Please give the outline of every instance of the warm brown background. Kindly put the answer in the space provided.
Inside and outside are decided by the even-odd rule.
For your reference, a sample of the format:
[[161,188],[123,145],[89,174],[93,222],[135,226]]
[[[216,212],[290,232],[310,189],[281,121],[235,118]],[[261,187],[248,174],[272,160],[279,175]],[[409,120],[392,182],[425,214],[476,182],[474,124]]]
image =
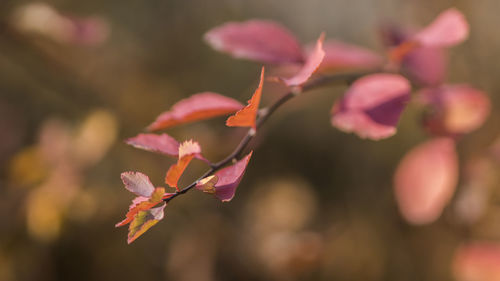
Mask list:
[[[421,227],[408,226],[398,215],[391,186],[392,172],[405,151],[426,138],[419,128],[417,109],[411,107],[404,113],[398,134],[388,140],[373,142],[340,132],[330,126],[328,113],[334,100],[345,88],[339,87],[313,92],[286,106],[264,127],[249,168],[234,200],[226,205],[196,191],[180,197],[167,206],[165,219],[129,247],[126,243],[126,229],[113,227],[124,215],[132,195],[122,187],[119,175],[122,171],[135,170],[147,173],[155,184],[161,184],[165,171],[173,160],[125,146],[120,140],[137,134],[162,111],[178,100],[197,92],[209,90],[246,101],[255,87],[260,65],[252,62],[234,60],[211,49],[201,39],[205,31],[226,21],[259,18],[277,20],[290,28],[304,43],[314,41],[322,30],[331,37],[383,51],[377,31],[382,22],[393,22],[413,26],[425,25],[444,9],[455,6],[465,13],[471,24],[471,39],[451,52],[449,81],[469,83],[488,92],[493,102],[493,113],[484,127],[464,138],[458,145],[462,163],[480,153],[499,133],[497,112],[500,68],[499,0],[430,1],[388,0],[290,0],[256,1],[233,0],[209,1],[195,0],[45,1],[58,11],[80,17],[100,16],[110,24],[111,33],[103,45],[90,47],[59,43],[47,37],[19,32],[12,28],[12,12],[29,1],[1,0],[0,8],[0,280],[197,280],[347,280],[442,281],[453,280],[449,265],[455,247],[468,238],[500,239],[500,219],[495,200],[491,200],[487,213],[475,224],[465,227],[456,222],[452,206],[437,223]],[[210,159],[219,160],[237,144],[239,130],[223,127],[223,117],[212,121],[186,125],[168,132],[178,139],[197,138]],[[186,183],[205,168],[199,163],[184,179]],[[264,91],[265,103],[277,98],[269,86]]]

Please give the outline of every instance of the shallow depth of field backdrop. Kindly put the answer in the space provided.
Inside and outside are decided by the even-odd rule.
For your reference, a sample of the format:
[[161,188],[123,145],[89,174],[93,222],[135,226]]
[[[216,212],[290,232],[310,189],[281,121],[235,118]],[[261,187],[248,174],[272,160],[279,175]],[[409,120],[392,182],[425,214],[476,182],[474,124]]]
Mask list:
[[[500,4],[499,0],[298,0],[248,1],[240,0],[206,1],[197,0],[45,1],[47,5],[26,16],[26,7],[33,7],[29,0],[1,0],[0,10],[0,280],[197,280],[410,280],[454,281],[452,263],[455,250],[465,241],[487,241],[493,243],[500,238],[500,183],[494,180],[482,213],[470,223],[466,220],[469,209],[458,208],[456,200],[452,201],[438,221],[424,226],[411,226],[402,219],[397,208],[392,187],[393,173],[403,153],[428,137],[419,127],[419,116],[413,106],[404,111],[396,136],[380,141],[364,140],[331,127],[329,117],[330,105],[347,87],[337,86],[311,92],[281,108],[262,129],[253,144],[255,152],[235,198],[230,203],[223,203],[200,192],[190,192],[167,206],[164,219],[131,245],[126,245],[126,228],[115,228],[114,224],[122,219],[132,195],[123,188],[119,173],[129,170],[146,172],[155,183],[162,183],[165,171],[174,160],[127,146],[121,140],[135,135],[178,100],[200,91],[214,91],[245,102],[254,90],[261,64],[233,59],[210,48],[202,39],[204,32],[227,21],[257,18],[279,21],[294,32],[303,43],[313,42],[323,30],[327,36],[382,51],[379,29],[383,24],[392,23],[403,26],[425,26],[440,12],[452,6],[460,8],[471,24],[471,36],[465,43],[451,50],[448,80],[466,82],[486,91],[492,100],[492,113],[485,125],[462,139],[457,146],[462,167],[495,142],[500,133],[498,112],[500,83],[500,37],[498,33]],[[168,133],[180,140],[195,138],[202,144],[206,156],[215,160],[221,159],[232,150],[245,130],[224,127],[224,117],[171,129]],[[54,17],[70,15],[82,21],[80,30],[72,37],[55,27],[50,31],[36,29],[37,21],[48,14]],[[262,106],[278,98],[269,82],[265,85]],[[202,164],[193,167],[183,179],[183,185],[204,171]],[[500,263],[492,257],[493,266]]]

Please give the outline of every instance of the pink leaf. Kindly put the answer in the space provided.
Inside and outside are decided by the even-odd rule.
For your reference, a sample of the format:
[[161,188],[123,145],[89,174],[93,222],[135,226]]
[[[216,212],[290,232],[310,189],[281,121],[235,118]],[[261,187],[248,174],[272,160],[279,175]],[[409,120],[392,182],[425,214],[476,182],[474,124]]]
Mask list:
[[282,79],[286,85],[291,86],[297,86],[301,85],[307,81],[311,76],[318,68],[322,62],[325,56],[325,53],[323,49],[324,33],[322,33],[317,41],[316,45],[313,51],[311,52],[302,68],[298,72],[298,73],[291,77]]
[[212,47],[218,51],[230,54],[236,58],[254,60],[266,63],[298,63],[303,61],[302,49],[294,36],[286,28],[279,24],[271,21],[261,20],[250,20],[245,22],[230,22],[212,29],[206,33],[204,38]]
[[332,109],[332,114],[331,121],[332,125],[345,132],[353,132],[363,138],[367,138],[377,140],[389,137],[395,134],[398,121],[403,110],[410,97],[410,84],[403,76],[392,74],[374,74],[366,76],[355,81],[340,101],[336,102]]
[[420,101],[431,108],[429,112],[425,117],[424,122],[426,129],[433,134],[442,135],[459,135],[468,133],[480,127],[485,121],[489,115],[491,106],[487,95],[483,92],[467,85],[447,85],[437,88],[426,89],[420,92]]
[[[237,186],[238,186],[245,172],[248,163],[252,155],[252,151],[249,154],[234,164],[222,169],[215,173],[218,180],[214,187],[215,187],[215,196],[222,201],[225,202],[231,201],[235,194]],[[195,187],[200,190],[205,191],[206,187],[205,185],[201,184]]]
[[171,110],[160,114],[152,124],[147,127],[149,131],[165,129],[174,126],[195,121],[211,118],[217,116],[230,114],[242,108],[242,104],[232,98],[226,97],[216,93],[208,92],[203,92],[182,100],[172,106]]
[[139,196],[146,197],[150,197],[153,192],[155,188],[151,182],[148,176],[142,173],[138,172],[125,172],[121,174],[121,178],[124,184],[126,189],[135,194]]
[[160,153],[170,156],[177,157],[178,155],[179,142],[170,136],[164,133],[160,135],[152,134],[140,134],[135,137],[127,139],[126,143],[135,147],[149,151]]
[[[334,40],[327,40],[323,46],[325,56],[318,70],[318,71],[352,69],[370,69],[380,67],[384,61],[381,56],[371,50],[354,45]],[[309,54],[314,50],[312,45],[307,48]]]
[[425,86],[436,86],[440,84],[445,80],[447,73],[447,59],[446,52],[443,48],[421,47],[416,47],[403,57],[402,62],[402,67],[411,80],[420,85]]
[[478,280],[483,281],[496,281],[500,280],[500,246],[498,243],[486,242],[477,242],[460,246],[455,253],[453,261],[453,274],[457,281],[474,281]]
[[463,14],[457,8],[450,8],[439,15],[433,22],[416,34],[412,39],[425,46],[432,47],[450,47],[458,44],[466,40],[469,34],[469,25]]
[[454,193],[458,179],[458,162],[454,140],[447,138],[437,138],[419,145],[406,154],[399,164],[394,177],[394,185],[396,198],[400,211],[405,219],[412,224],[425,224],[430,223],[438,219],[444,208],[450,200]]

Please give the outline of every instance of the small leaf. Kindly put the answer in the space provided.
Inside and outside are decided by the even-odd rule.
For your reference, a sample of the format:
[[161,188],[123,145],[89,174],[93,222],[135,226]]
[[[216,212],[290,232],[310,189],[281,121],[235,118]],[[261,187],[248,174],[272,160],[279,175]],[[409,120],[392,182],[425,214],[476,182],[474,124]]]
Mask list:
[[491,106],[487,95],[483,92],[467,85],[445,85],[440,87],[422,90],[419,95],[421,103],[430,107],[431,110],[425,115],[424,124],[426,129],[432,134],[454,136],[472,132],[481,126],[485,121],[489,115]]
[[475,242],[467,244],[461,245],[456,251],[454,255],[452,268],[453,274],[457,281],[496,281],[500,280],[500,246],[498,243],[490,242]]
[[237,162],[235,164],[222,169],[214,174],[219,178],[215,186],[215,196],[223,202],[227,202],[231,200],[234,196],[237,188],[244,174],[253,152],[250,152],[249,154]]
[[332,109],[331,124],[344,132],[352,132],[363,138],[367,138],[377,140],[389,137],[395,134],[397,124],[401,114],[410,98],[410,84],[403,76],[392,74],[372,74],[356,80],[348,90],[342,99],[336,102]]
[[151,182],[148,176],[142,173],[138,172],[125,172],[121,174],[121,178],[124,184],[126,189],[135,194],[139,196],[146,197],[150,197],[153,192],[155,188]]
[[136,214],[133,220],[129,226],[128,241],[127,239],[128,244],[132,243],[136,239],[157,223],[159,221],[163,219],[164,215],[164,209],[167,204],[163,204],[162,206],[154,208],[148,210],[140,211]]
[[267,63],[299,63],[303,61],[302,49],[296,39],[291,32],[281,25],[272,21],[258,20],[251,20],[244,22],[230,22],[212,29],[206,33],[204,37],[208,44],[218,51],[226,53],[236,58],[247,59]]
[[469,34],[469,25],[463,14],[457,8],[451,8],[438,15],[438,17],[430,24],[415,35],[413,39],[422,45],[430,47],[450,47],[461,43],[466,40]]
[[[373,51],[359,46],[335,40],[327,40],[323,45],[323,49],[325,53],[324,58],[319,67],[318,72],[337,70],[356,69],[372,69],[382,66],[383,60],[381,56]],[[307,48],[309,54],[314,50],[313,45]]]
[[252,97],[248,102],[248,105],[231,116],[226,120],[226,125],[230,127],[251,127],[256,130],[256,119],[259,106],[261,98],[264,79],[264,71],[265,73],[264,67],[262,67],[259,85]]
[[203,92],[182,100],[177,103],[168,111],[162,113],[157,118],[147,129],[151,131],[160,130],[195,121],[207,119],[218,116],[230,114],[242,108],[242,105],[237,101],[231,98],[223,96],[219,94],[211,92]]
[[412,224],[425,224],[430,223],[438,219],[444,208],[453,196],[458,180],[458,158],[455,149],[455,144],[453,140],[449,138],[437,138],[421,144],[414,148],[406,154],[399,164],[394,177],[394,184],[396,199],[400,211],[405,219]]
[[178,157],[179,143],[175,139],[165,133],[160,135],[152,134],[140,134],[135,137],[127,139],[125,142],[130,145],[137,148],[159,153],[174,157]]
[[191,140],[182,143],[179,147],[179,155],[178,162],[172,165],[167,172],[165,179],[165,183],[172,187],[176,188],[178,191],[178,181],[182,175],[184,171],[194,157],[195,155],[199,155],[201,153],[201,149],[198,143]]
[[199,181],[196,185],[196,189],[200,190],[206,193],[213,194],[216,192],[215,185],[218,181],[218,176],[214,175],[211,175]]
[[140,196],[135,198],[130,206],[125,219],[115,225],[117,227],[123,226],[127,224],[132,221],[135,215],[139,212],[148,210],[156,205],[161,202],[166,195],[164,187],[157,187],[154,191],[149,198]]
[[289,78],[283,78],[284,83],[289,86],[299,86],[306,82],[311,76],[318,68],[322,62],[325,56],[325,52],[323,49],[324,33],[322,33],[317,41],[316,45],[314,49],[307,58],[306,62],[298,72],[293,76]]

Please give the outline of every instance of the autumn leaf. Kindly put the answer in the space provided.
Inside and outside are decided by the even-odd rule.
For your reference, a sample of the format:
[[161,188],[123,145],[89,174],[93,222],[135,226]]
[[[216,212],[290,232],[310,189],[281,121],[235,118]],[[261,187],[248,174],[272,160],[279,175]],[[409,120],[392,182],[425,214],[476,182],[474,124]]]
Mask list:
[[135,214],[133,221],[130,223],[128,237],[127,241],[129,245],[131,243],[143,234],[158,222],[163,219],[164,215],[164,209],[166,205],[165,203],[158,207],[146,210],[142,210]]
[[487,95],[483,92],[468,85],[444,85],[440,87],[424,89],[419,94],[419,101],[430,109],[425,116],[424,121],[424,125],[428,132],[437,135],[457,136],[469,133],[478,128],[483,124],[489,115],[491,109],[491,105]]
[[172,165],[167,172],[165,179],[165,183],[172,187],[176,188],[178,191],[178,181],[182,175],[184,171],[191,161],[195,156],[201,153],[201,149],[198,143],[191,140],[182,143],[179,147],[178,158],[178,162]]
[[293,76],[289,78],[282,78],[284,83],[289,86],[299,86],[306,82],[311,76],[318,68],[322,62],[325,56],[325,53],[323,49],[323,43],[325,35],[322,33],[317,41],[315,47],[311,53],[310,53],[301,69]]
[[331,122],[334,127],[346,132],[352,132],[363,138],[367,138],[377,140],[389,137],[395,134],[397,124],[401,114],[410,98],[410,83],[404,77],[394,74],[372,74],[361,78],[355,81],[342,98],[334,104],[332,111]]
[[461,43],[468,38],[469,32],[469,25],[464,15],[456,8],[451,8],[439,14],[437,18],[430,24],[415,35],[413,39],[422,45],[430,47],[450,47]]
[[160,135],[152,134],[140,134],[135,137],[127,139],[125,142],[130,145],[137,148],[159,153],[174,157],[178,157],[179,143],[175,139],[165,133]]
[[223,96],[219,94],[211,92],[204,92],[193,95],[174,104],[170,110],[162,113],[157,118],[147,129],[151,131],[166,129],[175,126],[195,121],[207,119],[218,116],[230,114],[244,107],[237,101],[231,98]]
[[148,176],[139,172],[123,172],[121,177],[126,189],[133,193],[137,195],[130,206],[125,219],[115,225],[117,227],[125,225],[129,223],[134,219],[135,215],[139,212],[148,210],[158,204],[162,201],[164,197],[169,195],[169,193],[165,193],[165,189],[162,187],[154,187],[150,181]]
[[299,63],[303,62],[303,53],[300,45],[291,32],[281,25],[273,21],[261,20],[250,20],[245,22],[232,22],[226,23],[207,32],[204,37],[208,44],[218,51],[226,53],[236,58],[259,61],[259,62],[280,64],[283,63]]
[[[332,71],[358,69],[373,69],[381,66],[383,62],[382,57],[374,51],[352,44],[330,39],[324,42],[323,47],[325,54],[324,58],[317,71],[319,72]],[[316,44],[311,46],[306,47],[307,53],[311,56]]]
[[262,67],[259,85],[252,97],[248,102],[248,105],[231,116],[226,120],[226,125],[230,127],[251,127],[256,130],[256,121],[257,115],[262,93],[262,89],[264,80],[264,71],[265,73],[264,67]]
[[230,166],[224,168],[215,173],[215,177],[211,178],[207,178],[199,182],[196,186],[196,188],[202,191],[206,192],[210,194],[215,194],[215,196],[223,202],[227,202],[231,200],[234,196],[237,188],[244,174],[253,152],[250,152],[249,154],[234,164]]
[[449,138],[436,138],[421,144],[414,148],[406,154],[399,164],[394,176],[394,185],[396,200],[398,204],[400,212],[407,221],[413,224],[425,224],[430,223],[438,219],[444,208],[453,196],[458,180],[458,157],[455,150],[455,144],[453,140]]

